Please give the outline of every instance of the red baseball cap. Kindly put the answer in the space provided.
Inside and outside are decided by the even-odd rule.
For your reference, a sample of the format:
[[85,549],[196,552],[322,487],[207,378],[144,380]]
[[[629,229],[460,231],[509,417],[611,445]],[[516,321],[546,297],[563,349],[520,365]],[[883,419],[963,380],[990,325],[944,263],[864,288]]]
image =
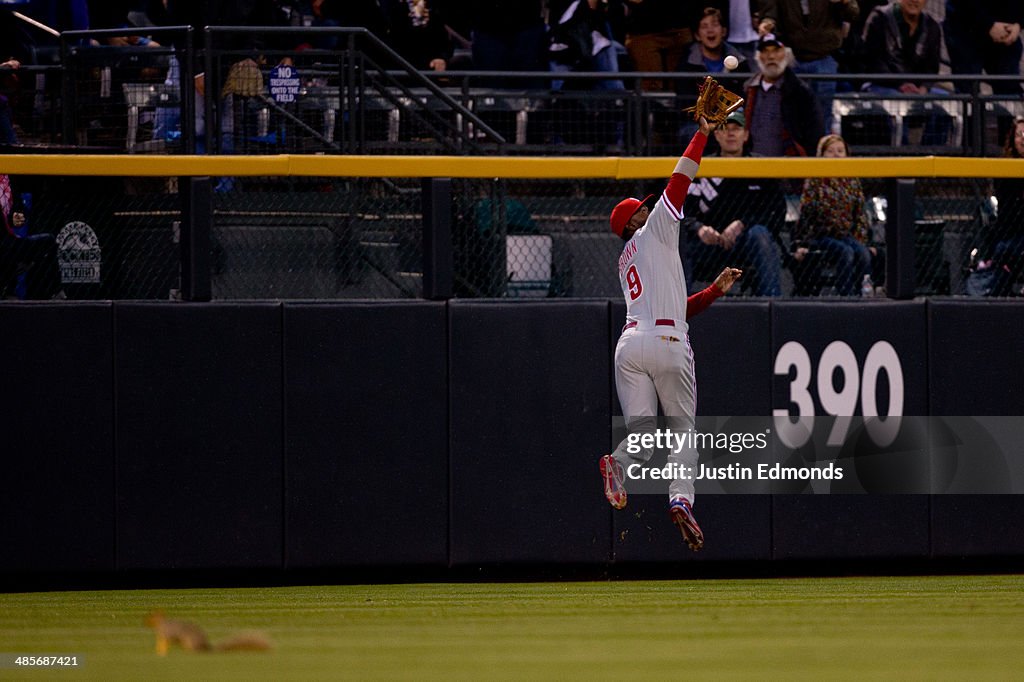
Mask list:
[[625,228],[633,215],[655,195],[651,194],[642,200],[634,198],[627,198],[618,203],[611,213],[610,219],[611,231],[621,238]]

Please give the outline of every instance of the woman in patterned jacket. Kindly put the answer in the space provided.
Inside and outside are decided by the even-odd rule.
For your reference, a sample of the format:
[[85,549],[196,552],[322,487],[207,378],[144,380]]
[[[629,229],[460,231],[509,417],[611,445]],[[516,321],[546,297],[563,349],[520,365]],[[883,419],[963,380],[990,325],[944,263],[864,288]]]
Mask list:
[[[859,178],[810,178],[805,181],[801,198],[798,234],[794,240],[797,246],[793,257],[801,262],[810,249],[820,250],[837,268],[836,289],[841,296],[859,295],[864,276],[872,272],[872,255],[867,244],[868,226],[863,189]],[[821,138],[817,146],[817,157],[844,158],[850,155],[848,145],[840,135],[830,134]]]

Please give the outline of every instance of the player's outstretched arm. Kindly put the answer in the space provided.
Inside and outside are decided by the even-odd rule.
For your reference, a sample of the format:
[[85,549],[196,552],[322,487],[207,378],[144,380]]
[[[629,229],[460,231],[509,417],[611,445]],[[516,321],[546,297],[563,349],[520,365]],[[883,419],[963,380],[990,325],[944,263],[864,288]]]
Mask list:
[[646,229],[665,245],[676,249],[678,245],[680,221],[683,216],[683,208],[690,185],[697,172],[708,137],[710,126],[705,119],[700,118],[700,128],[695,133],[683,155],[679,160],[659,201],[652,212],[652,216],[648,221]]
[[694,134],[689,144],[677,163],[665,191],[666,204],[678,218],[682,218],[682,210],[689,187],[698,170],[711,127],[707,120],[702,117],[699,120],[699,128]]
[[712,284],[699,292],[687,297],[686,318],[688,320],[704,311],[718,298],[726,294],[735,282],[742,274],[742,270],[726,267],[718,276]]

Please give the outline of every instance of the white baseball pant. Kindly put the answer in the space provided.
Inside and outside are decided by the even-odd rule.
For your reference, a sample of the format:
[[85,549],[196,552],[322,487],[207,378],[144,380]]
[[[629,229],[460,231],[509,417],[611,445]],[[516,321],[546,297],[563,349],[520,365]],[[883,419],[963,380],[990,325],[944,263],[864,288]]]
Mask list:
[[[684,328],[652,325],[641,323],[636,327],[624,330],[618,342],[614,360],[617,391],[629,434],[653,432],[657,425],[658,406],[660,401],[667,428],[676,433],[686,433],[694,428],[696,390],[692,349]],[[642,448],[634,454],[627,451],[628,439],[624,439],[611,455],[627,470],[630,464],[646,462],[653,456],[653,448]],[[668,462],[680,466],[676,471],[696,472],[699,453],[695,448],[683,448],[678,451],[674,447],[669,449]],[[694,489],[692,476],[672,479],[669,486],[669,497],[683,496],[692,504],[694,500]]]

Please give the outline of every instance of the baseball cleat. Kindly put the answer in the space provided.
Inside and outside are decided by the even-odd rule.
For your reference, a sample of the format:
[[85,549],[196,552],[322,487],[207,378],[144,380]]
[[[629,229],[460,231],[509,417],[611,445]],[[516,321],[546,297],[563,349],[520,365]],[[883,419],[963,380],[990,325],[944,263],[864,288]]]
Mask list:
[[684,497],[676,497],[671,500],[669,510],[670,517],[673,523],[678,527],[690,549],[696,552],[702,548],[704,543],[703,534],[693,514],[690,503]]
[[621,509],[625,507],[627,502],[627,495],[624,485],[625,474],[621,465],[616,461],[612,455],[605,455],[600,460],[600,468],[604,484],[604,493],[611,506],[616,509]]

